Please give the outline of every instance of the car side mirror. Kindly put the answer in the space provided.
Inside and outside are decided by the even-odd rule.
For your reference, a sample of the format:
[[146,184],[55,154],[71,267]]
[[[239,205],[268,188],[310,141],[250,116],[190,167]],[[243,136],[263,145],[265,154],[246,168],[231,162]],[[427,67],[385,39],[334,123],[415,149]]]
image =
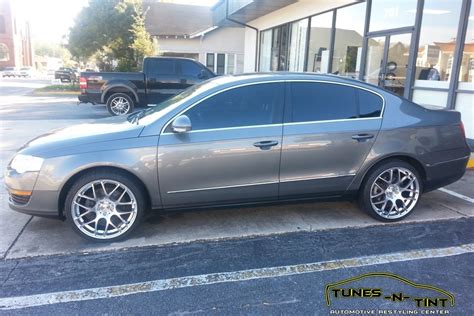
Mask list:
[[191,131],[192,127],[191,122],[188,116],[184,115],[181,115],[176,118],[172,121],[171,128],[174,133],[183,133]]

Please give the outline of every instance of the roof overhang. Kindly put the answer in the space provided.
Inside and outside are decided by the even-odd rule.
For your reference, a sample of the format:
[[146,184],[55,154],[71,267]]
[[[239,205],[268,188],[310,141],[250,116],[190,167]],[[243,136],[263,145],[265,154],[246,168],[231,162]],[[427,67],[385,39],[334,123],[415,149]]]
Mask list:
[[297,2],[299,0],[222,0],[213,7],[213,17],[214,25],[223,26],[236,25],[225,18],[228,17],[237,22],[245,24],[260,17],[264,16],[272,12]]

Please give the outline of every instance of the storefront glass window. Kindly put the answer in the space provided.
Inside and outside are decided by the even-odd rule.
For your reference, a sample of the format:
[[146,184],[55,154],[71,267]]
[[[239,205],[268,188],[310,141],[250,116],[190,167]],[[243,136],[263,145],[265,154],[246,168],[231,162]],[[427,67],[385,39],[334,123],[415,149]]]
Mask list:
[[335,41],[333,59],[332,72],[341,75],[357,78],[360,71],[360,66],[364,29],[366,6],[365,2],[360,4],[354,5],[337,10],[336,21]]
[[462,0],[426,0],[424,6],[418,53],[416,64],[415,87],[419,86],[439,88],[448,88],[453,60],[453,56],[456,43],[456,38],[459,21]]
[[466,137],[470,139],[474,139],[474,82],[474,3],[471,5],[467,29],[463,50],[463,56],[461,64],[460,71],[458,90],[459,91],[456,96],[456,100],[455,109],[461,113],[461,116],[465,126]]
[[290,41],[288,57],[288,71],[304,71],[305,50],[306,42],[306,38],[308,27],[308,19],[304,19],[299,21],[292,23],[290,27]]
[[280,58],[280,42],[281,44],[280,38],[281,34],[280,33],[280,27],[277,27],[273,29],[272,35],[271,56],[271,61],[270,70],[275,72],[278,68],[278,66]]
[[[370,22],[370,32],[389,29],[411,26],[413,26],[415,22],[415,17],[417,6],[417,0],[373,0],[372,4]],[[431,1],[428,0],[424,3]]]
[[320,15],[314,16],[311,19],[310,40],[308,58],[308,71],[313,72],[327,73],[329,66],[329,58],[330,40],[333,16],[333,12],[329,12]]
[[260,71],[264,72],[265,71],[270,71],[271,62],[272,42],[272,30],[267,30],[260,33],[261,38],[260,39],[261,43],[260,48],[260,63],[259,67]]
[[[459,82],[460,80],[460,88],[465,89],[474,90],[474,4],[471,4],[470,12],[464,46],[463,49],[463,57],[461,65]],[[467,83],[469,84],[462,84]]]

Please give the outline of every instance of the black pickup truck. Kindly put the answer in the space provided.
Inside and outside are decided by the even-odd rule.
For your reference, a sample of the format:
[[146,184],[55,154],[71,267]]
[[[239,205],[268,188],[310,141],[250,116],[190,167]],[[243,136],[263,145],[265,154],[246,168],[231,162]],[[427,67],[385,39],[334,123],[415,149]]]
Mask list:
[[80,102],[98,104],[105,103],[109,112],[113,115],[124,115],[133,112],[136,106],[155,105],[179,93],[188,87],[197,83],[215,76],[212,72],[203,65],[191,59],[171,57],[148,57],[144,59],[143,72],[81,72],[79,81],[81,93],[78,98]]

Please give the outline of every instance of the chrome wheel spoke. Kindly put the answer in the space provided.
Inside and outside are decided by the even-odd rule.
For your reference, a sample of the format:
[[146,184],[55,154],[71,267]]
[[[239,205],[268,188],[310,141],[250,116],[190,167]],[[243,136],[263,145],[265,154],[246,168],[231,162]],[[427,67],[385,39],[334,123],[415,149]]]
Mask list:
[[78,195],[78,197],[86,199],[91,201],[95,201],[95,199],[87,196],[85,195]]
[[370,200],[373,210],[382,217],[388,219],[395,219],[404,216],[412,210],[417,203],[420,193],[420,186],[416,175],[408,169],[399,167],[400,168],[391,168],[381,173],[375,180],[372,185],[370,192]]

